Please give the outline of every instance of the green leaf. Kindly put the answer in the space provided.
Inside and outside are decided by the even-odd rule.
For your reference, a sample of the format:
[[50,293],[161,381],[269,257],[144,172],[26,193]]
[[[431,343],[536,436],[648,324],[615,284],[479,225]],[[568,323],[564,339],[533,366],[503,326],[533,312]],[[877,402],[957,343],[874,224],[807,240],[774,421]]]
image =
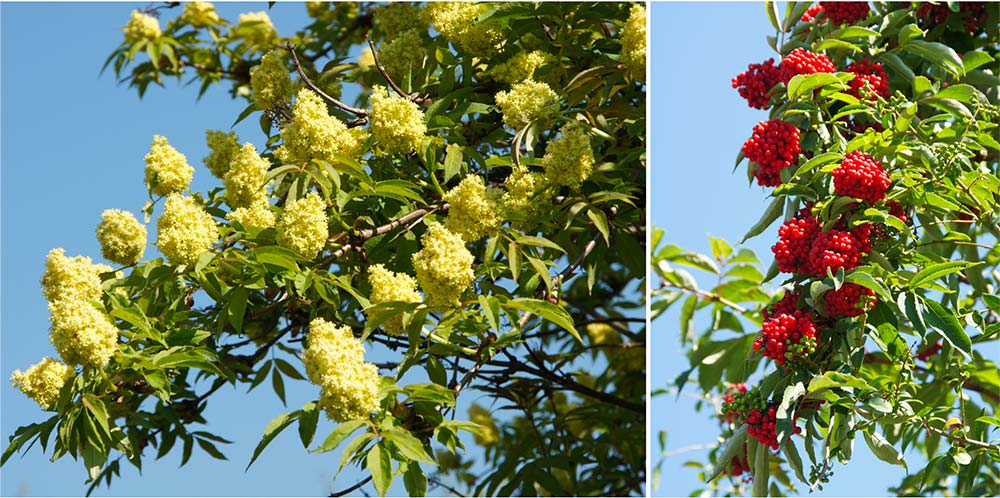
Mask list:
[[779,21],[779,15],[777,5],[777,3],[772,1],[765,1],[765,7],[767,16],[773,27],[777,30],[781,30],[781,25]]
[[542,247],[551,248],[563,253],[566,252],[559,245],[552,241],[543,237],[531,236],[521,236],[516,239],[517,244]]
[[891,302],[892,298],[889,291],[881,281],[875,278],[867,272],[856,270],[846,276],[844,281],[848,283],[853,283],[869,289],[875,292],[882,299]]
[[789,440],[782,443],[781,449],[789,466],[794,472],[797,478],[803,483],[808,485],[811,484],[806,478],[803,471],[803,463],[796,446],[792,440]]
[[264,430],[262,438],[255,449],[249,462],[245,470],[248,470],[264,449],[269,445],[272,440],[286,428],[296,419],[300,416],[301,411],[296,411],[282,414],[277,416],[268,423]]
[[369,451],[367,455],[367,468],[371,474],[374,485],[379,496],[386,496],[392,480],[392,464],[389,453],[383,448],[381,444],[375,444]]
[[793,404],[806,393],[805,387],[802,382],[798,382],[793,385],[788,386],[783,393],[782,400],[776,412],[776,428],[777,440],[780,442],[785,441],[791,435],[794,425],[791,419],[792,413],[791,408]]
[[892,405],[886,400],[879,396],[875,396],[865,401],[865,405],[874,410],[878,412],[885,413],[892,413]]
[[753,496],[761,497],[768,495],[769,467],[769,449],[764,443],[757,446],[755,459],[753,479]]
[[221,460],[227,460],[227,457],[217,449],[213,443],[206,439],[196,438],[197,443],[202,449],[204,451],[214,458]]
[[275,393],[279,398],[284,406],[287,406],[287,403],[285,395],[285,390],[283,378],[277,371],[272,374],[272,386]]
[[593,222],[595,227],[599,230],[604,239],[606,244],[610,245],[610,232],[607,218],[604,212],[599,209],[587,209],[587,217]]
[[965,73],[964,67],[961,59],[955,51],[950,47],[941,43],[921,40],[911,40],[899,49],[909,52],[943,68],[954,76],[959,77]]
[[705,481],[710,482],[720,475],[724,471],[728,469],[733,458],[739,456],[746,450],[747,432],[748,426],[742,423],[733,433],[721,448],[718,455],[715,467]]
[[828,86],[836,86],[842,90],[847,88],[844,82],[837,75],[830,73],[817,73],[805,75],[795,75],[789,82],[787,88],[788,100],[795,100],[803,96],[812,96],[811,90]]
[[426,495],[428,479],[418,463],[414,462],[409,462],[407,466],[406,470],[403,474],[404,485],[408,496],[415,497],[422,497]]
[[864,432],[865,441],[876,457],[885,462],[895,465],[901,466],[906,470],[906,463],[902,455],[899,451],[880,434],[876,430],[870,433]]
[[903,80],[907,82],[913,82],[915,75],[910,67],[906,64],[896,55],[890,52],[884,52],[878,56],[879,60],[885,64],[892,74],[893,77],[901,78]]
[[935,99],[952,99],[966,104],[970,104],[974,101],[979,101],[979,93],[973,86],[966,84],[955,84],[943,89],[934,96]]
[[556,325],[561,327],[569,332],[582,344],[583,342],[581,336],[574,326],[572,318],[566,310],[562,307],[547,301],[529,298],[519,298],[509,302],[508,306],[516,309],[533,313]]
[[939,331],[948,343],[968,358],[971,358],[972,352],[972,348],[971,341],[958,320],[953,313],[947,310],[940,304],[927,298],[924,302],[931,313],[925,315],[926,322]]
[[959,272],[971,267],[981,264],[981,262],[955,261],[940,263],[931,265],[924,268],[914,275],[907,284],[908,289],[915,289],[923,287],[926,283],[935,281],[948,274]]
[[381,432],[382,436],[394,443],[403,455],[412,461],[433,464],[437,462],[426,452],[422,443],[408,432],[395,428],[384,428]]
[[792,178],[798,178],[810,171],[816,168],[832,162],[840,160],[844,157],[843,154],[832,152],[828,152],[817,155],[810,159],[799,168],[795,172]]
[[448,144],[446,150],[446,154],[444,162],[444,175],[443,182],[446,183],[452,178],[460,173],[462,165],[463,153],[460,145],[455,144]]
[[783,209],[784,199],[780,197],[776,197],[768,207],[760,219],[743,237],[740,242],[741,244],[747,240],[765,231],[782,213]]
[[229,302],[227,308],[227,316],[230,323],[238,334],[242,332],[243,321],[247,305],[249,290],[243,287],[236,287],[229,293]]
[[328,452],[336,448],[351,434],[359,428],[366,426],[367,422],[364,420],[354,420],[342,423],[334,429],[320,446],[310,451],[312,453],[321,453]]

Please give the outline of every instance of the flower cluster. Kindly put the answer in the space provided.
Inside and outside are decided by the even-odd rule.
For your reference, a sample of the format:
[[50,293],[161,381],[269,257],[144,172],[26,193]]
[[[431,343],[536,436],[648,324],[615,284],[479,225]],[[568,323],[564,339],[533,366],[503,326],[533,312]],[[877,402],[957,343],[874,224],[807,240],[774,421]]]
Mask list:
[[199,1],[192,1],[184,4],[184,9],[182,15],[180,16],[181,20],[197,28],[206,28],[221,23],[221,21],[212,3]]
[[631,6],[629,17],[622,29],[621,40],[622,49],[621,60],[633,79],[639,81],[645,81],[646,67],[646,53],[647,47],[646,42],[647,32],[645,7],[641,3],[636,3]]
[[305,349],[302,357],[306,372],[311,382],[320,386],[321,390],[319,404],[330,419],[340,422],[366,418],[369,413],[379,408],[379,397],[380,379],[377,368],[374,364],[364,361],[364,349],[362,343],[355,338],[350,328],[346,326],[337,326],[321,318],[316,318],[310,323]]
[[167,258],[170,264],[179,265],[183,264],[188,265],[194,264],[204,252],[209,251],[219,238],[219,233],[213,218],[192,197],[172,194],[167,197],[162,214],[157,222],[157,237],[156,246]]
[[749,64],[747,70],[732,79],[732,87],[738,90],[740,96],[747,100],[749,107],[764,110],[770,108],[770,98],[768,94],[775,85],[780,82],[780,75],[779,68],[773,64],[775,59],[771,58],[760,64]]
[[137,10],[133,10],[130,19],[123,29],[126,42],[133,43],[143,40],[153,40],[160,36],[161,30],[159,26],[159,22],[156,18]]
[[595,161],[590,141],[588,127],[579,121],[573,121],[562,128],[560,136],[550,142],[542,159],[542,167],[544,168],[546,181],[555,185],[561,185],[576,189],[591,175]]
[[781,313],[775,315],[763,323],[761,333],[753,343],[754,350],[760,351],[763,356],[774,360],[781,367],[787,363],[794,363],[815,353],[817,345],[817,328],[812,319],[811,313],[798,311],[789,314]]
[[97,229],[97,238],[101,246],[102,254],[105,259],[121,265],[130,265],[139,261],[143,254],[147,243],[147,229],[129,212],[110,208],[102,213],[102,220]]
[[[379,57],[388,75],[395,80],[404,83],[411,80],[413,76],[422,66],[426,54],[421,37],[421,32],[414,29],[403,32],[393,37],[382,46],[379,52]],[[388,5],[409,5],[402,3],[394,3]]]
[[460,50],[478,57],[488,57],[494,55],[502,49],[504,42],[503,33],[498,30],[496,23],[480,22],[478,18],[489,9],[488,4],[473,2],[428,2],[423,10],[424,18],[433,25],[434,29],[451,42]]
[[796,48],[783,59],[779,67],[780,81],[787,84],[794,76],[798,75],[822,73],[834,73],[836,69],[833,63],[827,56],[811,52],[802,48]]
[[845,283],[838,289],[829,291],[822,295],[825,303],[825,311],[827,315],[834,318],[841,317],[855,317],[866,313],[873,308],[877,301],[874,291],[859,285],[851,283]]
[[[391,302],[417,303],[423,301],[417,290],[417,283],[409,274],[392,272],[379,263],[368,268],[368,280],[372,289],[369,299],[372,304]],[[382,323],[383,327],[389,334],[398,335],[403,331],[402,317],[395,317]]]
[[225,216],[228,220],[239,223],[245,227],[268,228],[274,226],[277,218],[271,209],[271,204],[264,198],[256,200],[247,206],[236,208]]
[[243,13],[239,15],[237,30],[253,45],[260,47],[264,47],[272,45],[278,36],[277,32],[268,14],[263,11],[250,13]]
[[390,94],[386,88],[381,86],[374,86],[371,97],[371,130],[385,151],[391,154],[410,154],[418,148],[427,131],[423,113],[416,104],[395,94]]
[[44,356],[40,362],[30,367],[24,372],[15,369],[10,379],[13,387],[17,388],[30,398],[34,400],[44,409],[50,409],[58,400],[60,391],[67,381],[73,377],[75,373],[73,369],[66,364]]
[[880,162],[864,152],[852,151],[845,155],[841,163],[832,173],[835,192],[839,195],[858,198],[873,204],[885,198],[890,182],[888,175]]
[[101,281],[100,274],[110,272],[111,268],[105,265],[93,264],[91,258],[82,256],[66,257],[63,248],[55,248],[48,253],[46,261],[46,269],[41,280],[42,293],[49,302],[71,297],[91,301],[99,301],[101,297]]
[[259,109],[270,109],[283,104],[287,101],[291,93],[291,81],[288,70],[281,54],[278,50],[273,50],[261,57],[260,64],[250,69],[250,81],[255,105]]
[[323,248],[329,235],[328,223],[325,201],[315,192],[311,192],[306,196],[287,203],[277,223],[277,242],[280,246],[293,250],[308,259],[313,259]]
[[796,164],[800,150],[800,132],[795,126],[780,120],[769,120],[755,125],[752,136],[744,143],[742,150],[746,157],[757,166],[753,173],[759,185],[766,186],[776,186],[781,184],[780,174],[783,169]]
[[887,99],[890,95],[889,82],[888,74],[884,71],[881,63],[874,62],[864,59],[865,60],[856,61],[847,66],[846,71],[854,73],[855,77],[849,82],[850,90],[850,94],[860,99],[874,100],[877,95]]
[[474,257],[465,246],[463,239],[440,224],[431,222],[421,240],[422,249],[412,255],[412,261],[418,282],[426,295],[426,302],[431,306],[455,307],[459,305],[459,298],[475,277],[472,267]]
[[155,195],[164,196],[182,191],[188,187],[193,177],[194,168],[188,164],[186,156],[170,145],[165,137],[156,134],[153,140],[150,151],[145,157],[145,180],[150,191]]
[[516,54],[507,61],[493,67],[490,72],[494,80],[512,85],[527,80],[542,80],[535,77],[535,73],[541,68],[548,65],[555,65],[558,61],[556,56],[541,50],[536,50],[532,51],[523,51]]
[[206,142],[210,150],[209,155],[203,158],[203,162],[213,175],[220,179],[224,177],[230,166],[231,161],[239,149],[238,138],[235,132],[226,132],[215,130],[206,130]]
[[358,156],[367,137],[367,132],[360,128],[349,128],[341,121],[330,115],[325,104],[318,95],[307,89],[301,89],[298,93],[292,111],[292,121],[279,131],[284,144],[275,150],[275,154],[284,164],[309,162],[312,158],[335,162],[335,156],[339,154],[354,158]]
[[822,1],[818,3],[826,13],[827,16],[834,25],[852,24],[862,20],[868,16],[870,9],[867,2],[848,2]]
[[495,100],[502,113],[504,124],[513,129],[518,130],[535,121],[544,122],[551,118],[558,110],[557,104],[559,97],[546,83],[538,82],[531,80],[526,80],[512,86],[510,92],[502,91],[496,94]]
[[266,160],[259,156],[254,146],[246,142],[236,153],[231,162],[230,167],[223,177],[223,184],[226,190],[225,197],[228,204],[234,208],[250,206],[256,202],[267,199],[265,180],[269,164]]
[[445,227],[450,231],[459,235],[466,241],[470,242],[495,231],[499,228],[502,221],[501,212],[501,202],[502,192],[496,188],[486,186],[484,180],[475,174],[464,177],[458,185],[445,194],[444,199],[450,206],[448,216],[445,221]]
[[526,221],[531,220],[546,212],[548,207],[541,199],[546,192],[551,192],[552,186],[546,183],[541,173],[531,171],[527,166],[515,166],[512,172],[505,181],[506,191],[502,197],[503,210],[509,217]]
[[412,31],[417,32],[425,32],[427,28],[427,20],[423,18],[420,6],[408,2],[392,2],[380,6],[375,9],[373,15],[375,25],[380,29],[386,40],[391,40],[404,33]]

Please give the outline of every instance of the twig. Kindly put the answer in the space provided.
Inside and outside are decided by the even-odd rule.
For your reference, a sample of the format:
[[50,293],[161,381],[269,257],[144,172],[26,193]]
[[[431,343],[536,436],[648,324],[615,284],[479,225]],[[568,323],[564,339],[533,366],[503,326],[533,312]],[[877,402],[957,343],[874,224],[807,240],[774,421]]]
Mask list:
[[749,310],[716,294],[696,289],[674,285],[662,279],[661,280],[661,287],[672,288],[693,294],[713,302],[718,302],[731,308],[741,313],[745,313]]
[[551,31],[548,25],[544,23],[540,17],[536,15],[535,18],[540,24],[541,22],[542,29],[549,41],[555,43],[557,39]]
[[970,446],[993,451],[1000,451],[1000,446],[991,445],[982,441],[970,439],[966,437],[954,435],[940,429],[934,428],[924,421],[922,425],[927,431],[946,438],[952,441],[961,443],[965,446]]
[[339,491],[332,492],[328,495],[331,497],[335,497],[344,496],[349,494],[359,489],[365,485],[372,480],[372,476],[370,474],[368,477],[350,487],[344,489]]
[[450,486],[443,483],[439,480],[433,477],[428,478],[428,483],[436,487],[440,487],[450,492],[456,496],[466,496],[466,494]]
[[349,106],[334,98],[328,95],[316,86],[306,75],[300,63],[296,53],[295,48],[290,42],[284,46],[291,56],[294,65],[303,82],[313,91],[323,98],[337,107],[345,111],[353,114],[359,117],[367,117],[370,113],[366,110]]
[[694,444],[676,450],[668,451],[663,451],[661,455],[665,458],[676,456],[687,452],[703,450],[716,448],[719,444]]
[[[345,244],[320,263],[320,267],[324,267],[351,251],[360,250],[363,246],[364,242],[372,238],[389,232],[404,224],[417,220],[430,213],[438,210],[443,211],[447,211],[450,207],[448,203],[430,205],[410,212],[381,226],[370,229],[361,230],[356,236],[352,238],[350,243]],[[336,236],[327,240],[331,242],[335,240]]]
[[395,92],[401,97],[416,103],[418,103],[416,95],[408,95],[396,84],[388,74],[379,58],[374,44],[369,35],[365,34],[365,38],[368,43],[373,56],[373,59],[377,70]]

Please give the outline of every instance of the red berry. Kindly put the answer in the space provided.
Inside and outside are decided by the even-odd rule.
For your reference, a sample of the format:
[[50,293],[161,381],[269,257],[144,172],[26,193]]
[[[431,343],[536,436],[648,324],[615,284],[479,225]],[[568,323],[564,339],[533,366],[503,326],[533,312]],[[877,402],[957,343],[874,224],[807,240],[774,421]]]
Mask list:
[[742,150],[747,158],[757,166],[754,173],[759,185],[766,186],[776,186],[781,183],[780,174],[781,170],[796,163],[800,152],[799,129],[790,124],[777,119],[758,123],[753,129],[753,134],[743,145]]
[[779,72],[778,67],[774,65],[774,59],[772,58],[760,64],[750,64],[747,70],[732,79],[732,87],[738,90],[739,94],[748,101],[749,107],[765,110],[770,107],[768,93],[779,81]]
[[964,27],[967,32],[972,33],[978,33],[981,29],[984,22],[988,20],[988,15],[985,2],[958,2],[959,9],[957,13],[953,13],[948,5],[943,3],[936,4],[928,3],[922,3],[917,10],[917,16],[923,21],[925,26],[938,25],[947,22],[949,16],[954,15],[958,15],[962,16]]
[[943,345],[939,342],[927,347],[927,348],[917,354],[917,358],[923,361],[927,361],[930,357],[939,353]]
[[854,73],[855,77],[849,82],[850,88],[849,94],[861,99],[875,100],[876,95],[887,99],[890,95],[888,76],[880,63],[867,61],[869,60],[866,59],[854,62],[847,67],[846,71]]
[[830,290],[823,295],[826,314],[831,317],[854,317],[862,315],[874,307],[877,300],[873,291],[869,289],[853,283],[846,283],[838,290]]
[[859,151],[854,151],[847,154],[840,165],[832,173],[835,190],[836,194],[863,199],[873,204],[884,198],[890,183],[888,175],[880,163],[869,155]]
[[821,277],[827,275],[828,270],[835,274],[840,267],[847,271],[858,266],[863,255],[871,250],[871,225],[863,225],[852,231],[833,229],[827,232],[818,233],[812,243],[807,260],[808,270],[806,274]]
[[809,263],[809,255],[813,241],[820,230],[820,225],[807,208],[801,210],[797,216],[787,221],[778,230],[779,240],[772,248],[779,271],[787,273],[807,274],[811,273]]
[[836,69],[832,62],[827,56],[811,52],[801,48],[796,48],[781,61],[779,68],[781,81],[787,84],[794,76],[802,74],[830,73],[834,73]]
[[817,335],[816,326],[813,322],[811,313],[796,311],[792,313],[783,313],[775,315],[763,323],[761,334],[754,340],[753,349],[760,351],[763,356],[774,360],[780,366],[789,361],[794,361],[807,357],[815,351]]
[[852,24],[866,18],[869,13],[869,6],[867,2],[819,2],[828,17],[834,25]]
[[790,314],[796,312],[799,295],[794,292],[786,292],[782,299],[770,306],[764,309],[763,314],[764,320],[767,320],[776,315],[781,314]]
[[822,1],[809,7],[806,11],[801,18],[801,22],[809,22],[814,20],[819,13],[824,11],[824,6],[823,8]]

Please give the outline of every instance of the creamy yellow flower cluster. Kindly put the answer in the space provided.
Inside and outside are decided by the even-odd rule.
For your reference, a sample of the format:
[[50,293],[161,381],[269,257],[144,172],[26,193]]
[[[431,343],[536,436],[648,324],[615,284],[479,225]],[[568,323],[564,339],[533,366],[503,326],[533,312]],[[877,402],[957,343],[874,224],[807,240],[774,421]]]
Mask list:
[[157,223],[157,237],[156,246],[168,259],[172,265],[193,265],[204,252],[211,250],[212,246],[220,237],[215,220],[191,197],[178,194],[172,194],[167,197],[162,214]]
[[621,39],[622,53],[622,62],[633,79],[639,81],[645,81],[646,67],[646,51],[647,47],[646,40],[647,35],[646,22],[646,11],[642,4],[637,3],[631,7],[630,15],[622,29]]
[[44,357],[40,362],[30,367],[24,372],[15,369],[10,380],[14,387],[19,389],[30,398],[34,400],[44,409],[51,408],[59,398],[60,391],[67,381],[74,376],[74,371],[71,367],[51,358]]
[[546,83],[533,81],[529,79],[513,85],[510,91],[503,91],[495,94],[495,101],[503,116],[504,123],[512,129],[519,130],[534,122],[538,122],[544,127],[549,120],[558,112],[558,96]]
[[102,220],[97,229],[97,238],[101,246],[103,256],[106,260],[123,265],[136,264],[141,258],[147,245],[147,231],[145,226],[138,221],[132,213],[123,210],[109,209],[102,212]]
[[167,138],[157,134],[153,140],[150,151],[145,157],[145,180],[149,189],[154,195],[163,196],[183,191],[188,188],[193,176],[194,168],[188,164],[186,157],[169,144]]
[[427,19],[439,33],[461,50],[477,57],[488,57],[497,53],[504,47],[504,36],[495,23],[479,22],[479,17],[491,8],[488,3],[465,2],[428,2],[423,12]]
[[152,40],[160,36],[161,30],[159,26],[159,22],[156,18],[137,10],[133,10],[130,19],[123,29],[126,41],[132,43],[142,40]]
[[292,250],[309,259],[313,259],[324,247],[329,235],[325,201],[315,192],[311,192],[306,196],[287,203],[277,223],[277,243],[281,246]]
[[345,123],[330,115],[325,104],[317,94],[307,89],[301,89],[297,94],[295,103],[292,110],[292,120],[279,132],[284,143],[275,150],[275,156],[285,164],[305,163],[313,159],[319,159],[336,163],[336,154],[357,158],[367,137],[367,131],[361,128],[348,128]]
[[238,137],[235,132],[226,132],[215,130],[206,130],[206,141],[210,151],[209,155],[203,158],[203,162],[213,175],[218,178],[223,178],[229,168],[234,156],[240,147],[238,143]]
[[109,266],[92,263],[91,258],[80,256],[66,257],[62,248],[50,250],[46,262],[46,269],[41,281],[43,294],[49,302],[49,309],[51,316],[50,340],[64,361],[72,366],[78,364],[99,369],[107,363],[117,347],[118,331],[101,304],[101,281],[100,274],[112,271]]
[[181,20],[197,28],[206,28],[221,23],[221,20],[217,14],[213,4],[209,2],[193,1],[184,3],[184,9],[181,16]]
[[557,60],[556,56],[541,50],[535,50],[528,52],[520,52],[515,55],[508,61],[494,67],[491,71],[493,78],[498,81],[512,85],[527,80],[535,80],[534,73],[543,66],[555,64]]
[[444,195],[444,199],[450,206],[448,215],[445,221],[445,226],[449,230],[460,235],[467,242],[473,241],[485,235],[496,231],[503,221],[501,216],[503,191],[494,187],[487,187],[481,177],[474,175],[468,175],[458,185]]
[[382,32],[386,40],[390,40],[404,33],[411,31],[425,32],[429,23],[423,16],[421,7],[409,2],[393,2],[377,7],[374,11],[373,16],[375,24]]
[[416,104],[395,94],[390,94],[384,86],[374,86],[371,97],[371,127],[373,133],[385,151],[391,154],[409,154],[416,150],[427,131],[423,113]]
[[237,29],[243,32],[248,42],[258,47],[268,47],[275,43],[278,36],[277,32],[268,14],[262,10],[258,12],[239,14]]
[[250,79],[254,102],[258,109],[269,109],[284,104],[291,95],[291,80],[280,51],[273,50],[262,56],[260,64],[250,69]]
[[460,304],[459,297],[474,279],[472,265],[474,258],[467,248],[461,236],[450,231],[441,224],[431,222],[421,240],[422,249],[413,255],[412,262],[421,289],[425,292],[427,305],[453,307]]
[[[387,74],[395,81],[404,87],[409,78],[422,67],[426,54],[421,36],[422,30],[412,29],[391,37],[379,50],[379,58],[383,65]],[[407,5],[401,3],[389,5]]]
[[[419,303],[422,299],[417,290],[417,283],[412,277],[404,273],[399,273],[388,270],[381,264],[375,264],[368,269],[368,280],[372,288],[369,299],[372,304],[377,304],[391,302]],[[398,335],[402,333],[403,329],[402,317],[395,317],[383,323],[383,327],[389,334]]]
[[379,409],[379,397],[380,379],[376,365],[364,361],[364,349],[362,343],[354,337],[349,326],[337,326],[321,318],[316,318],[310,323],[306,346],[302,357],[306,372],[311,382],[320,386],[321,390],[319,404],[330,419],[339,422],[366,418],[369,413]]

